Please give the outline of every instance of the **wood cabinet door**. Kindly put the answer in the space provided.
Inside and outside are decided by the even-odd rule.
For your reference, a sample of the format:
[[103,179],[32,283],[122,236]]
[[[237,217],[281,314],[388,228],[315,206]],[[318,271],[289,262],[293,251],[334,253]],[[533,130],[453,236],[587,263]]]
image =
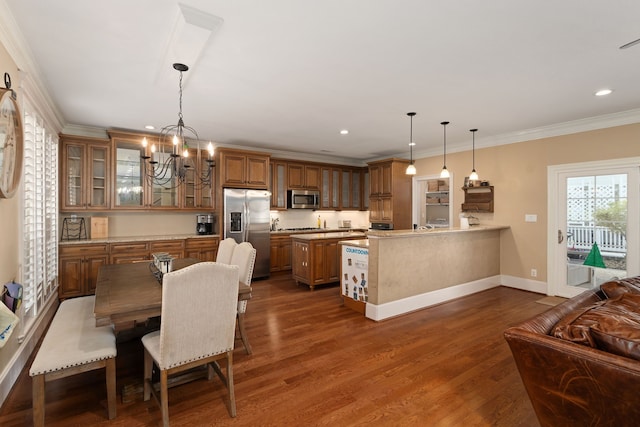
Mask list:
[[232,153],[225,153],[221,153],[222,167],[222,176],[221,178],[223,186],[227,185],[232,186],[239,186],[244,185],[246,181],[245,174],[245,164],[246,158],[244,155]]
[[86,291],[85,295],[88,294],[90,295],[95,294],[95,290],[96,286],[99,268],[103,266],[108,264],[108,258],[107,254],[102,256],[97,256],[87,257],[85,261],[85,269]]
[[270,162],[270,190],[272,194],[271,199],[271,207],[274,209],[286,209],[286,188],[287,184],[286,179],[286,164],[282,162]]
[[247,173],[246,180],[246,184],[257,187],[264,188],[266,189],[268,185],[269,163],[269,159],[267,156],[247,155],[246,160],[246,167]]
[[304,188],[304,164],[298,164],[290,163],[287,165],[288,185],[288,189],[300,189]]
[[304,185],[306,189],[312,189],[319,190],[321,183],[321,170],[319,166],[306,165],[304,169]]
[[59,299],[81,296],[83,295],[84,282],[83,267],[83,257],[61,257],[59,262],[60,266],[60,285],[58,291],[58,295]]
[[298,278],[305,281],[309,281],[309,245],[305,243],[299,242],[293,242],[293,258],[295,261],[292,266],[293,274],[294,278]]
[[382,195],[392,195],[393,189],[392,162],[381,165],[380,176],[381,180],[380,184],[381,186],[380,190]]
[[381,170],[381,165],[369,166],[370,184],[370,196],[376,196],[381,194],[381,184],[382,180],[381,175],[382,171]]
[[330,241],[325,243],[324,252],[324,279],[329,282],[336,281],[340,281],[340,261],[339,246],[337,241]]
[[325,242],[312,242],[309,249],[310,250],[310,254],[309,258],[310,262],[310,285],[316,284],[325,283]]
[[104,210],[110,207],[110,179],[109,168],[110,170],[109,156],[110,150],[108,146],[88,145],[87,157],[86,196],[87,203],[86,208],[92,210]]
[[382,207],[381,212],[381,218],[379,218],[383,221],[392,221],[393,219],[393,201],[392,197],[384,197],[380,199],[381,207]]
[[287,238],[287,241],[281,243],[279,250],[280,263],[280,267],[281,271],[290,270],[292,269],[292,247],[291,240]]

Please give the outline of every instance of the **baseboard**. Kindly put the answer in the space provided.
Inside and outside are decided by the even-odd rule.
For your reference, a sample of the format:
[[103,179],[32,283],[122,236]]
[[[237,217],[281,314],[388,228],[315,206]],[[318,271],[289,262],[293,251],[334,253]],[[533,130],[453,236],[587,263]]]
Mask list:
[[501,285],[501,276],[498,275],[433,291],[387,303],[378,305],[367,303],[365,316],[373,320],[378,321],[386,319],[404,314],[438,304],[460,297],[465,296]]
[[[18,345],[18,349],[0,374],[0,405],[1,407],[18,378],[20,374],[28,362],[30,357],[51,320],[57,309],[58,305],[58,301],[57,292],[53,292],[52,296],[44,307],[43,313],[39,316],[24,338],[22,342]],[[16,341],[19,338],[15,337]]]
[[513,276],[505,275],[501,275],[500,282],[502,286],[543,294],[543,295],[547,295],[548,286],[546,282],[537,281]]

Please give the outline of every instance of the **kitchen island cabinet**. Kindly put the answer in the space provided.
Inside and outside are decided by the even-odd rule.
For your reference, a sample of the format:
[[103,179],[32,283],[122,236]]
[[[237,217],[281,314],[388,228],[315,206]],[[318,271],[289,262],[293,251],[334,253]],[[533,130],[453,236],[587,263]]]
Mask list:
[[340,282],[340,254],[338,242],[345,240],[363,239],[366,234],[359,232],[338,232],[336,233],[318,233],[295,235],[291,237],[293,247],[292,262],[292,275],[298,284],[302,283],[308,285],[312,291],[315,286],[324,284]]

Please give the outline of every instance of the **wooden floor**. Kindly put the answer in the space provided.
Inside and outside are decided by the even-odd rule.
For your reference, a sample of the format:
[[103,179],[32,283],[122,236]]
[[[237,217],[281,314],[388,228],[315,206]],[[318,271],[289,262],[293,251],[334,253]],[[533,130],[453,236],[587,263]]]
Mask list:
[[[238,418],[230,418],[223,400],[224,389],[216,378],[211,383],[203,379],[170,389],[169,398],[170,421],[173,426],[351,426],[355,425],[382,426],[424,425],[435,426],[539,426],[502,333],[506,328],[550,308],[536,302],[542,295],[500,287],[390,320],[374,322],[342,305],[336,286],[319,287],[312,292],[286,275],[253,282],[254,293],[247,310],[247,329],[253,349],[253,355],[246,355],[239,340],[235,353],[234,369]],[[51,426],[151,426],[160,423],[160,411],[153,401],[143,402],[141,393],[134,394],[130,402],[123,403],[120,394],[124,388],[135,390],[142,377],[142,347],[139,340],[120,337],[118,346],[117,367],[118,403],[117,418],[111,422],[107,419],[104,374],[94,371],[49,383],[46,392],[46,425]],[[31,381],[26,368],[0,410],[0,427],[32,426]]]

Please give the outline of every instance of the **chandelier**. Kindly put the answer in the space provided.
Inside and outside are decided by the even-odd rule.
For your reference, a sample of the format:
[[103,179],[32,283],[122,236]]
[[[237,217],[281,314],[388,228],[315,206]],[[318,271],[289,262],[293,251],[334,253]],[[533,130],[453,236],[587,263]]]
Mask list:
[[[162,128],[158,140],[158,144],[152,142],[150,148],[146,136],[142,142],[145,154],[141,156],[143,160],[145,178],[154,185],[169,189],[176,188],[181,185],[188,184],[198,188],[211,186],[212,171],[214,166],[214,151],[211,141],[207,146],[206,152],[202,152],[198,135],[194,128],[185,125],[183,120],[182,105],[182,96],[183,92],[182,85],[183,73],[188,70],[188,66],[180,63],[174,63],[173,68],[180,72],[179,85],[179,109],[177,125],[169,125]],[[190,142],[194,147],[190,147]]]

